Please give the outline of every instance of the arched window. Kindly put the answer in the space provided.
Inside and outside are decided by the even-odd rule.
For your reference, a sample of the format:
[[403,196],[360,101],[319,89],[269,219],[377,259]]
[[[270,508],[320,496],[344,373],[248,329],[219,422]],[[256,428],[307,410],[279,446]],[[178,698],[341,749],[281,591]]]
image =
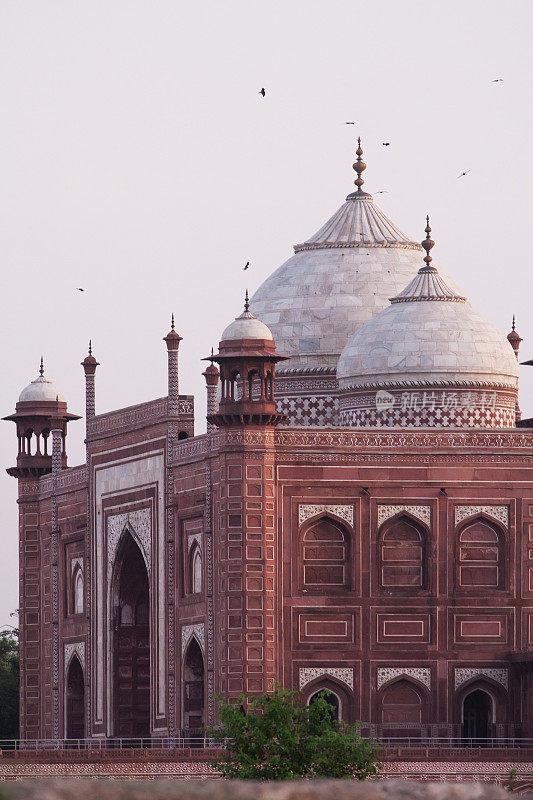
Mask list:
[[188,434],[186,431],[180,431],[178,434],[178,440],[182,440],[187,439],[189,435]]
[[84,581],[83,572],[79,564],[78,564],[75,570],[73,578],[73,606],[74,614],[81,614],[84,610]]
[[185,655],[183,669],[183,728],[196,731],[202,728],[204,721],[204,662],[203,655],[197,640],[193,637],[188,645]]
[[74,655],[68,668],[66,683],[66,718],[65,722],[66,734],[66,739],[80,739],[84,738],[85,732],[85,695],[83,670],[77,655]]
[[379,541],[379,552],[380,584],[382,588],[426,588],[426,532],[407,516],[401,516],[383,528]]
[[478,588],[499,589],[504,587],[503,533],[497,525],[483,518],[478,518],[462,529],[459,535],[457,568],[458,567],[457,583],[460,588]]
[[329,689],[322,688],[311,695],[308,701],[308,705],[311,706],[316,702],[318,698],[323,698],[328,705],[328,712],[331,718],[335,721],[340,721],[342,718],[342,708],[340,699],[338,695]]
[[345,590],[350,588],[350,539],[348,531],[339,523],[328,517],[322,517],[305,528],[300,540],[300,585],[303,590],[321,593],[325,591],[338,590]]
[[192,594],[198,594],[202,592],[202,557],[199,545],[195,544],[192,549],[190,559],[190,585]]
[[384,688],[380,699],[381,711],[381,722],[389,724],[422,723],[426,722],[427,708],[426,698],[422,689],[405,679],[401,679]]
[[464,697],[463,706],[463,736],[467,739],[482,740],[477,742],[477,746],[486,744],[486,740],[489,734],[493,717],[493,701],[488,693],[480,689],[475,689]]

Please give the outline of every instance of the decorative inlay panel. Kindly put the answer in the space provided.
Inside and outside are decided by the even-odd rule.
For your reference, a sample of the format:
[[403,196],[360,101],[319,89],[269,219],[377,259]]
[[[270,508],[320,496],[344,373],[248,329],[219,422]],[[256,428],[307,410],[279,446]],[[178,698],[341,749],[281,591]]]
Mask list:
[[303,689],[306,685],[317,678],[327,675],[333,677],[346,684],[352,691],[354,682],[353,674],[354,672],[352,668],[318,667],[299,668],[299,690]]
[[412,516],[420,520],[429,527],[431,520],[431,507],[428,505],[392,505],[378,504],[378,528],[388,519],[399,513],[407,512]]
[[301,525],[308,519],[319,514],[328,512],[334,514],[347,522],[353,527],[354,512],[352,505],[313,504],[299,504],[298,510],[299,514],[299,525]]
[[191,548],[194,542],[196,542],[202,551],[202,533],[198,532],[188,535],[187,540],[187,552],[190,553]]
[[457,525],[467,518],[476,515],[480,513],[484,513],[492,517],[507,527],[509,524],[509,507],[506,505],[463,505],[455,507],[455,524]]
[[187,625],[182,627],[182,656],[183,656],[192,637],[195,636],[197,639],[203,652],[205,652],[205,642],[204,623],[196,623],[198,624]]
[[149,575],[151,574],[151,508],[146,508],[126,513],[113,515],[107,518],[107,562],[108,582],[110,579],[118,546],[123,532],[127,528],[140,546],[143,552],[147,566]]
[[499,683],[506,689],[508,689],[508,669],[506,668],[468,667],[470,668],[455,668],[455,690],[472,678],[478,676],[486,676]]
[[431,688],[431,671],[429,667],[378,667],[377,672],[377,689],[379,690],[384,684],[397,677],[402,676],[412,677],[424,685],[430,690]]
[[64,671],[66,676],[71,659],[74,653],[76,653],[85,672],[85,641],[80,641],[78,642],[64,644]]

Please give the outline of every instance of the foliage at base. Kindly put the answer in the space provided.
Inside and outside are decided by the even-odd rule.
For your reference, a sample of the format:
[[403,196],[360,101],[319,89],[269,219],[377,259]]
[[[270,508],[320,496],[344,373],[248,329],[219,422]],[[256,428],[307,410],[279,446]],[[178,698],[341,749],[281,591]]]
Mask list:
[[220,727],[209,733],[223,743],[227,754],[217,765],[223,775],[228,778],[255,780],[285,780],[307,778],[351,778],[364,779],[380,771],[379,748],[377,743],[361,738],[358,724],[350,725],[339,724],[333,714],[327,691],[321,692],[309,706],[304,705],[296,692],[277,689],[273,692],[254,697],[241,696],[233,701],[221,701],[219,705]]

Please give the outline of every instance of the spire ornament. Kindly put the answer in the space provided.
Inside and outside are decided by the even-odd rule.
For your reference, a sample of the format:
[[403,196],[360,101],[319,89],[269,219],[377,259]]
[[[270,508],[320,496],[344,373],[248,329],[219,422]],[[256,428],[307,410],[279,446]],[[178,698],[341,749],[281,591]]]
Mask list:
[[88,352],[89,356],[92,356],[92,341],[90,338],[89,343],[89,347]]
[[436,271],[434,267],[430,267],[433,258],[429,255],[430,250],[434,247],[435,243],[430,237],[431,229],[429,222],[429,214],[426,217],[426,229],[425,227],[426,236],[425,240],[422,241],[421,244],[426,253],[425,257],[423,259],[426,265],[425,270],[430,271]]
[[40,377],[44,377],[44,367],[43,356],[41,356],[40,363],[39,373]]
[[171,318],[171,331],[173,331],[175,330],[175,326],[174,313],[172,313]]
[[357,160],[353,165],[353,169],[357,172],[357,177],[354,182],[357,187],[357,194],[364,194],[361,187],[363,186],[364,180],[361,176],[362,172],[366,169],[366,164],[362,161],[361,157],[363,154],[363,150],[361,147],[361,139],[362,138],[358,137],[358,146],[356,150]]
[[245,297],[244,308],[245,313],[249,312],[249,299],[248,290],[246,289]]

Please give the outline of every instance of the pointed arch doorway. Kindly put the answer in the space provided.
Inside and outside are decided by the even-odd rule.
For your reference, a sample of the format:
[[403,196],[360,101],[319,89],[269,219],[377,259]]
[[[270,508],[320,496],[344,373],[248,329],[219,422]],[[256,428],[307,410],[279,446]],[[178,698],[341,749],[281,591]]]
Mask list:
[[83,671],[81,664],[77,655],[74,655],[68,668],[66,686],[66,721],[65,730],[67,739],[81,739],[85,738],[85,685]]
[[113,735],[122,738],[142,738],[150,736],[150,661],[149,580],[145,562],[139,547],[130,533],[126,532],[120,546],[116,564],[112,598],[113,606]]
[[197,640],[193,636],[186,650],[183,665],[183,728],[195,732],[200,732],[205,723],[204,704],[205,693],[204,688],[204,661],[202,652]]
[[484,745],[490,734],[491,725],[493,713],[493,703],[492,699],[488,693],[480,689],[476,689],[468,694],[465,698],[463,704],[463,738],[476,741],[476,746]]

